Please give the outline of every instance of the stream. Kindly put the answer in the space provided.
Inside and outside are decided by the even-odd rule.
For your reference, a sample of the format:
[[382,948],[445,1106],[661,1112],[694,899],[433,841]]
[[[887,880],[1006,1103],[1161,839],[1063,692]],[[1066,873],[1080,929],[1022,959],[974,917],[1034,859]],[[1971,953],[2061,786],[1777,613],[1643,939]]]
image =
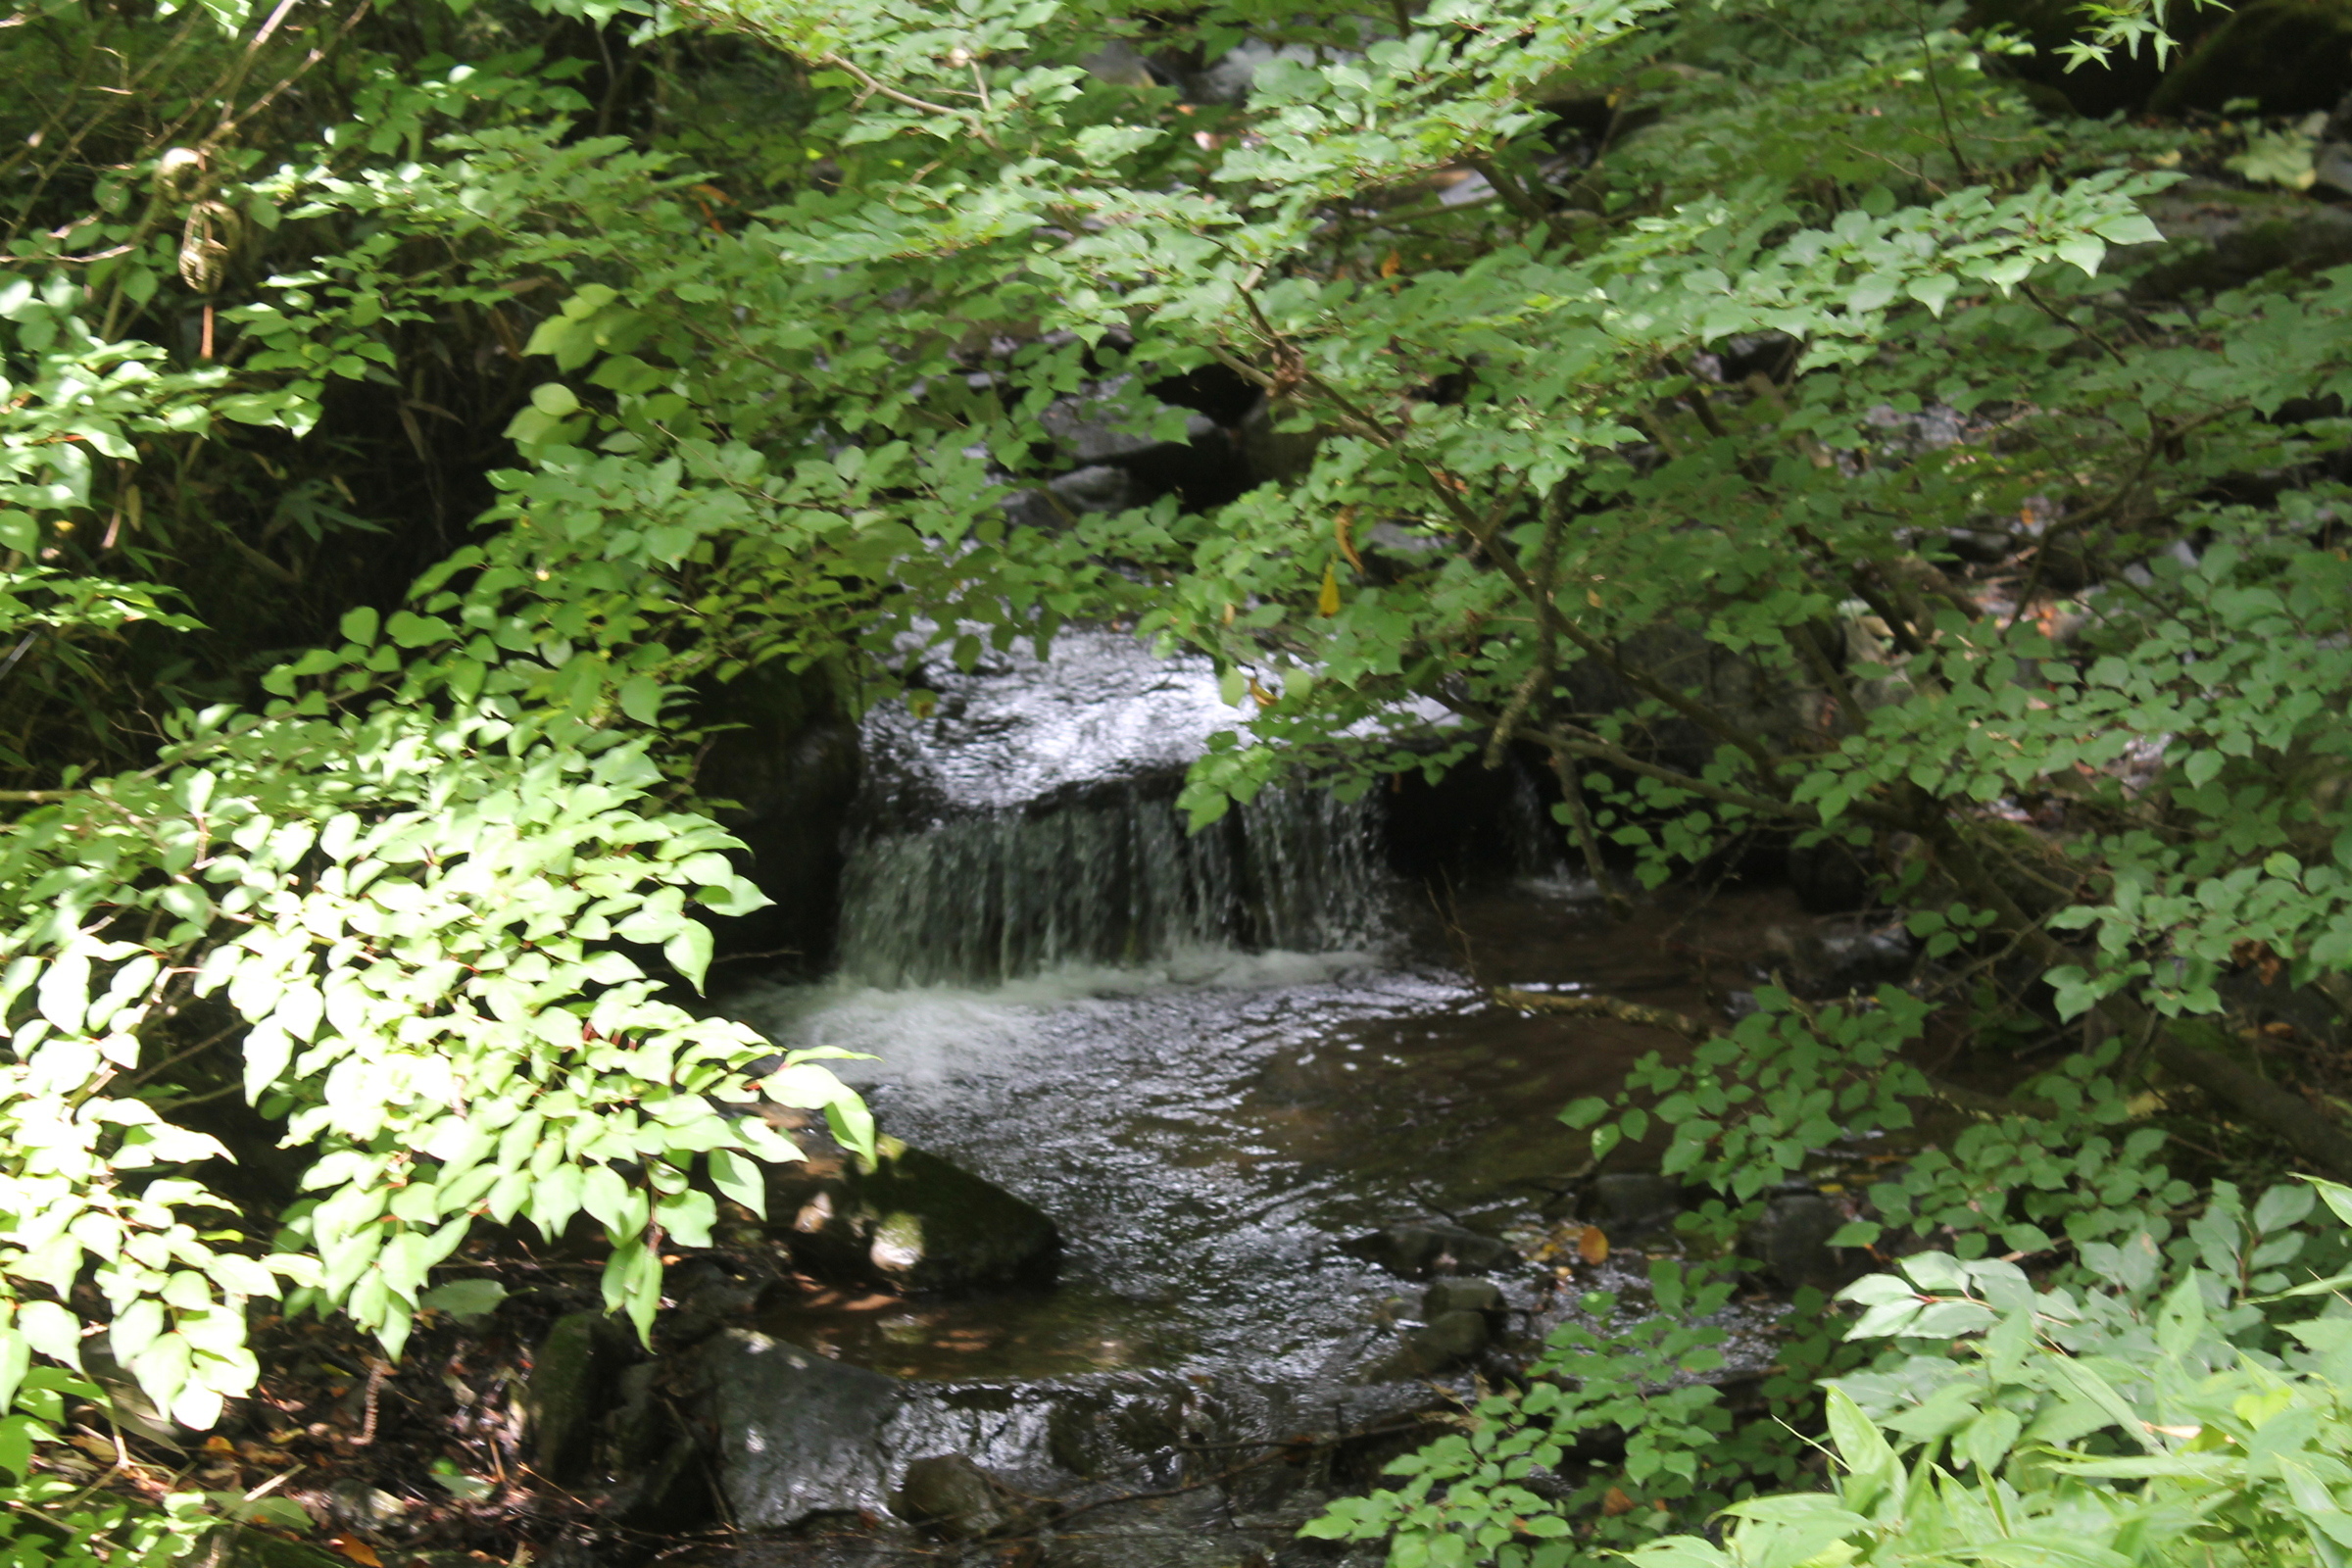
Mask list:
[[[851,1494],[871,1512],[896,1466],[926,1451],[962,1453],[1022,1490],[1056,1494],[1129,1471],[1162,1482],[1188,1473],[1180,1447],[1362,1429],[1432,1404],[1432,1378],[1396,1369],[1427,1287],[1348,1250],[1349,1240],[1400,1223],[1463,1227],[1515,1249],[1491,1270],[1506,1309],[1493,1354],[1531,1345],[1591,1289],[1642,1290],[1642,1237],[1620,1238],[1604,1262],[1580,1260],[1567,1184],[1586,1148],[1555,1116],[1574,1098],[1613,1090],[1632,1060],[1674,1040],[1613,1021],[1530,1017],[1490,1003],[1489,987],[1600,991],[1704,1014],[1749,978],[1774,926],[1805,918],[1784,892],[1655,898],[1621,926],[1554,858],[1532,786],[1500,784],[1507,859],[1428,884],[1396,874],[1391,802],[1339,803],[1312,791],[1267,794],[1196,838],[1183,833],[1172,801],[1183,763],[1235,719],[1205,663],[1159,661],[1115,632],[1067,633],[1050,662],[1009,656],[970,675],[934,675],[941,700],[925,717],[887,708],[866,722],[867,772],[850,851],[838,972],[815,985],[752,985],[724,1004],[787,1048],[831,1047],[860,1054],[834,1067],[864,1093],[886,1132],[999,1185],[1052,1216],[1064,1249],[1054,1288],[929,1298],[813,1288],[763,1306],[757,1331],[838,1363],[904,1380],[887,1455],[846,1493],[776,1482],[804,1514]],[[1139,1515],[1122,1549],[1113,1510],[1098,1519],[1096,1554],[1049,1558],[1134,1568],[1245,1559],[1195,1550],[1217,1530]],[[1266,1550],[1313,1508],[1313,1490],[1250,1503]],[[1098,1416],[1125,1469],[1071,1459],[1068,1409]],[[1183,1406],[1159,1430],[1133,1411]],[[1770,1358],[1761,1334],[1744,1343],[1748,1360]]]

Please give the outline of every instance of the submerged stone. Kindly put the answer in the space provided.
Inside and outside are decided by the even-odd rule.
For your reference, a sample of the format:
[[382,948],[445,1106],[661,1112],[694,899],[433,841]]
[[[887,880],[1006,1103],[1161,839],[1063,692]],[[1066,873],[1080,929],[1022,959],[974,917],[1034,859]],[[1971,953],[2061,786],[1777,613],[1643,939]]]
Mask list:
[[1004,1526],[1010,1518],[998,1485],[989,1474],[963,1454],[946,1454],[918,1459],[908,1465],[898,1489],[892,1494],[892,1507],[901,1517],[950,1540],[966,1540],[984,1536]]
[[1394,1382],[1430,1376],[1457,1368],[1481,1355],[1491,1342],[1492,1332],[1487,1311],[1473,1308],[1454,1308],[1435,1313],[1428,1322],[1408,1333],[1396,1350],[1375,1364],[1365,1375],[1368,1382]]
[[1481,1279],[1446,1279],[1433,1285],[1423,1298],[1423,1316],[1431,1322],[1446,1314],[1458,1311],[1471,1311],[1490,1314],[1503,1311],[1504,1301],[1500,1289],[1492,1281]]
[[1484,1273],[1517,1260],[1517,1254],[1503,1242],[1454,1226],[1431,1223],[1393,1226],[1343,1242],[1343,1251],[1407,1279],[1422,1279],[1434,1276]]
[[1027,1201],[943,1158],[887,1138],[880,1140],[881,1157],[870,1164],[847,1152],[817,1153],[801,1165],[776,1167],[770,1171],[768,1199],[771,1219],[790,1227],[786,1239],[797,1264],[818,1278],[921,1293],[1053,1283],[1060,1252],[1060,1236],[1053,1221]]

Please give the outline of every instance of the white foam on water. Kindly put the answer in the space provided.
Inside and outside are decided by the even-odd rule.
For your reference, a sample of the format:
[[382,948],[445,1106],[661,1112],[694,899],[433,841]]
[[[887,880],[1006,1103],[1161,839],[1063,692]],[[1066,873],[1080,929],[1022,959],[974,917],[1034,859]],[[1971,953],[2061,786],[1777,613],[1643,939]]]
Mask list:
[[1313,953],[1279,950],[1250,954],[1222,948],[1187,947],[1146,964],[1110,965],[1071,962],[991,986],[944,984],[884,989],[841,978],[812,985],[752,987],[725,1000],[726,1009],[788,1050],[832,1048],[873,1058],[830,1063],[842,1079],[864,1090],[885,1084],[912,1090],[1025,1074],[1045,1058],[1066,1054],[1098,1055],[1123,1019],[1184,992],[1272,992],[1375,972],[1383,956],[1364,950]]

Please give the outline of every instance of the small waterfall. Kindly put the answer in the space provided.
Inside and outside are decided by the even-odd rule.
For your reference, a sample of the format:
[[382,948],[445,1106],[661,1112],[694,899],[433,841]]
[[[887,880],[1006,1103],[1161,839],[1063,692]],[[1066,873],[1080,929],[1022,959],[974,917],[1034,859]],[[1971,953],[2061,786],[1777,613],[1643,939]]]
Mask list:
[[1000,982],[1064,962],[1136,963],[1201,947],[1250,950],[1343,951],[1375,942],[1383,927],[1381,874],[1370,803],[1342,804],[1321,791],[1269,791],[1198,835],[1188,835],[1169,795],[1129,785],[1048,810],[1008,808],[956,817],[921,833],[873,833],[852,847],[844,886],[841,972],[873,987]]

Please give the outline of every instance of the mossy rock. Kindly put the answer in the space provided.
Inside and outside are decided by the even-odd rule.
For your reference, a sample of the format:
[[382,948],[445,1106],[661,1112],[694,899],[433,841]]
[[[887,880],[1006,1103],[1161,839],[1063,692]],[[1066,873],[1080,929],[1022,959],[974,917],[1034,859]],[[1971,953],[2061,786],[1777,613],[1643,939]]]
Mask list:
[[2253,0],[2233,12],[2168,74],[2148,104],[2151,111],[2175,115],[2196,110],[2218,112],[2231,100],[2255,99],[2263,113],[2281,117],[2330,110],[2352,89],[2352,0]]
[[593,1461],[599,1422],[612,1402],[618,1377],[634,1354],[634,1342],[625,1326],[600,1311],[579,1311],[559,1318],[535,1350],[524,1401],[540,1472],[562,1485],[582,1479]]

